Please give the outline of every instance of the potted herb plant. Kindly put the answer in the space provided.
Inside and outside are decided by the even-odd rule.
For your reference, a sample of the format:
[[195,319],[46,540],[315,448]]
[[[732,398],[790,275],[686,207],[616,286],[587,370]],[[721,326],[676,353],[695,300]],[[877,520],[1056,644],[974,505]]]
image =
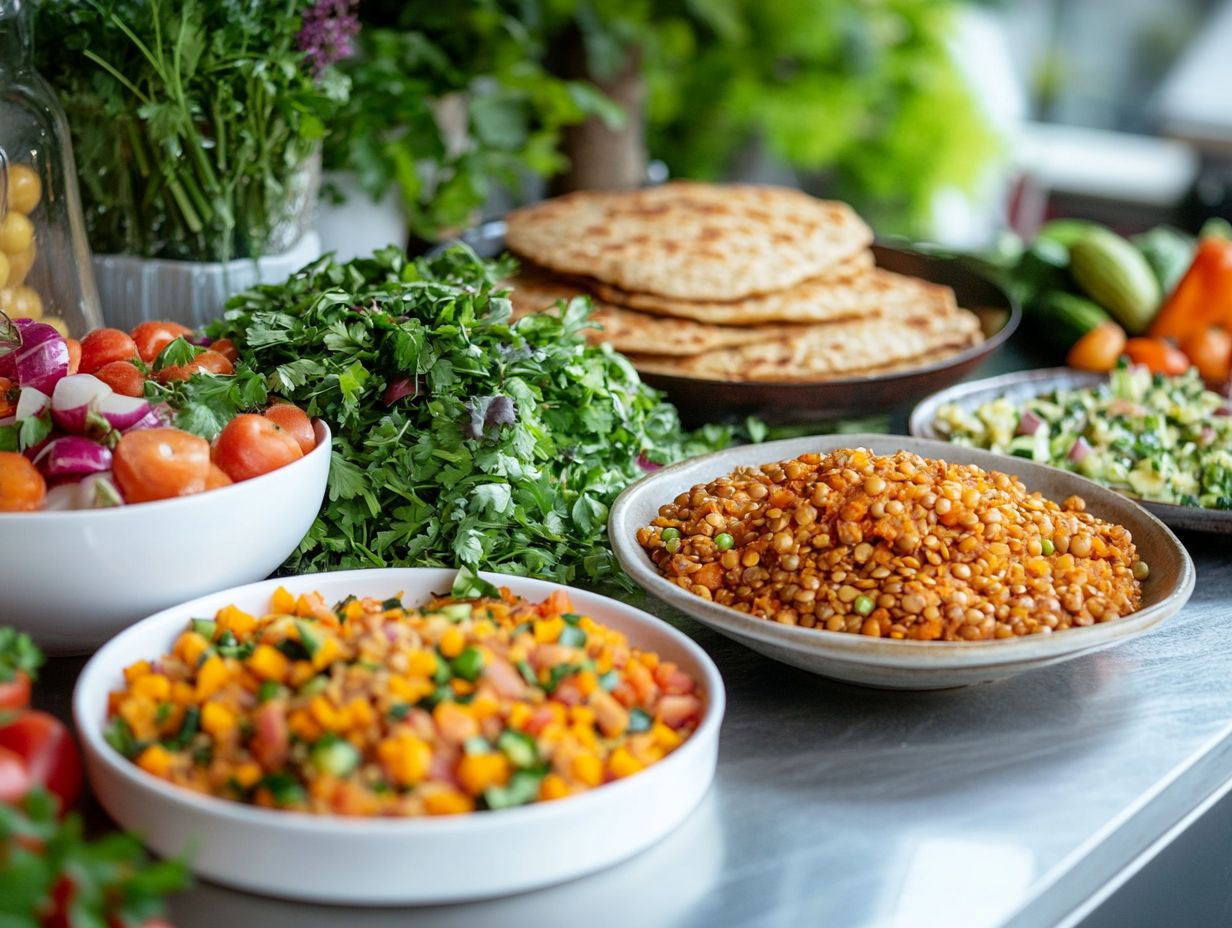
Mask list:
[[590,82],[556,77],[545,66],[544,12],[537,0],[521,3],[463,0],[442,5],[438,0],[365,0],[358,9],[362,26],[355,56],[339,64],[352,83],[349,101],[332,123],[323,152],[332,195],[323,202],[318,227],[327,248],[346,258],[389,243],[404,244],[407,232],[419,240],[436,241],[472,223],[482,205],[503,190],[520,190],[528,178],[548,178],[568,165],[558,149],[563,128],[595,114],[614,124],[622,115]]
[[109,323],[126,329],[145,318],[172,318],[197,327],[219,312],[228,296],[257,282],[278,280],[318,255],[321,247],[309,228],[318,190],[320,145],[330,121],[347,100],[348,82],[335,68],[356,33],[355,0],[327,0],[250,3],[239,0],[46,0],[38,11],[39,65],[60,97],[69,118],[80,176],[84,211],[104,313]]

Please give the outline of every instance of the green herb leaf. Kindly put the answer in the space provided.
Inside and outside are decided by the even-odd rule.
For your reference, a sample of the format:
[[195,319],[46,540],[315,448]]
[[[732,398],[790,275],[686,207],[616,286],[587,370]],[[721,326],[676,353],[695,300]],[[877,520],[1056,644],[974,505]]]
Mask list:
[[205,348],[188,342],[184,337],[180,336],[171,341],[159,354],[154,361],[153,370],[157,372],[169,367],[181,366],[189,363],[206,350]]
[[487,598],[500,599],[500,589],[479,577],[473,569],[465,565],[459,569],[451,591],[452,597],[459,600],[482,599]]
[[20,671],[32,681],[37,678],[37,671],[45,661],[44,655],[27,634],[10,627],[0,627],[0,683],[12,681]]

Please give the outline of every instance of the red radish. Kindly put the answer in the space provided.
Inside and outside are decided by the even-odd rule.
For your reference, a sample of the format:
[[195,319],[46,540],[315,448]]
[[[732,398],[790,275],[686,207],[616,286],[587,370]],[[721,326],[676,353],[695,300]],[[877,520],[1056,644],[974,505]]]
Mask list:
[[1035,435],[1043,424],[1043,420],[1038,417],[1034,412],[1027,410],[1021,416],[1017,427],[1016,434],[1020,435],[1029,436]]
[[166,404],[149,405],[142,418],[121,430],[125,432],[135,431],[146,429],[167,427],[173,425],[173,413]]
[[1093,450],[1083,437],[1079,437],[1070,448],[1067,456],[1070,461],[1075,464],[1080,464]]
[[92,474],[82,479],[78,485],[78,504],[76,508],[108,508],[123,505],[124,501],[115,484],[112,473],[108,471]]
[[100,402],[113,394],[112,388],[91,374],[77,374],[63,377],[55,386],[52,396],[52,417],[58,426],[68,432],[76,434],[84,434],[89,430],[91,413],[98,414]]
[[47,479],[80,477],[109,470],[112,462],[112,452],[101,444],[80,436],[71,435],[53,439],[37,456],[33,462]]
[[101,398],[98,404],[98,412],[114,430],[125,431],[134,427],[148,416],[152,410],[147,399],[130,397],[112,392]]
[[79,483],[65,483],[49,488],[47,491],[42,508],[43,511],[68,511],[82,508],[79,504],[80,500]]
[[51,403],[51,397],[34,387],[23,387],[16,406],[15,417],[16,421],[21,421],[27,418],[40,416]]
[[31,323],[24,325],[19,320],[18,325],[21,330],[22,346],[11,355],[17,380],[23,387],[31,386],[45,393],[50,393],[58,381],[69,373],[69,349],[64,337],[52,326],[42,323]]

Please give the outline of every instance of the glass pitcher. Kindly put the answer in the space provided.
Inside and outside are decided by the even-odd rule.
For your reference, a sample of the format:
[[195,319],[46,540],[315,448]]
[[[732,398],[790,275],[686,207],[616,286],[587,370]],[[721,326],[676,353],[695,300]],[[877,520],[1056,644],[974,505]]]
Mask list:
[[78,338],[103,324],[81,210],[75,166],[66,118],[52,90],[32,66],[32,0],[0,0],[0,310],[12,319],[32,318],[47,322],[66,334]]

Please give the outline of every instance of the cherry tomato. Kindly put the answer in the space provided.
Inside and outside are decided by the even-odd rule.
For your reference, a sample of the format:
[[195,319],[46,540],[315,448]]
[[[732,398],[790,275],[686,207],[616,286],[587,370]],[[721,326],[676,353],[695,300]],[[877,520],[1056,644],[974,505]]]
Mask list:
[[18,670],[14,672],[13,679],[5,681],[0,681],[0,710],[24,709],[29,705],[31,690],[30,677],[23,671]]
[[1206,381],[1216,384],[1222,384],[1227,381],[1232,370],[1232,335],[1225,329],[1213,326],[1189,336],[1182,342],[1181,348]]
[[81,343],[82,356],[81,365],[81,373],[96,374],[100,369],[113,362],[126,362],[138,357],[137,345],[131,337],[123,331],[112,328],[103,328],[90,332]]
[[113,473],[126,502],[133,503],[164,499],[203,492],[209,474],[210,456],[209,444],[202,438],[175,428],[157,428],[129,432],[122,437],[113,454]]
[[0,746],[18,755],[24,762],[32,780],[60,798],[60,810],[67,810],[75,801],[81,789],[81,762],[76,746],[66,727],[55,717],[41,711],[26,711],[19,714],[14,721],[0,726]]
[[1124,352],[1134,363],[1144,365],[1154,373],[1162,373],[1168,375],[1178,375],[1184,373],[1191,366],[1188,357],[1170,342],[1163,339],[1153,338],[1132,338],[1127,341]]
[[148,364],[152,364],[165,347],[177,337],[192,336],[192,330],[178,323],[167,321],[150,321],[141,323],[132,330],[131,335],[140,358]]
[[79,373],[82,355],[82,343],[73,338],[69,337],[65,339],[69,356],[69,362],[68,375]]
[[28,214],[36,208],[41,198],[42,188],[40,178],[34,169],[24,164],[10,164],[8,171],[8,208],[20,213]]
[[303,410],[296,406],[288,403],[277,403],[265,411],[264,416],[285,430],[295,439],[304,455],[310,453],[316,446],[315,432],[308,416]]
[[214,448],[214,461],[232,480],[237,482],[262,475],[301,458],[303,454],[295,438],[271,420],[256,414],[241,414],[234,419],[220,432]]
[[14,380],[0,376],[0,419],[15,415],[17,402],[20,394],[20,388]]
[[46,483],[41,475],[28,458],[16,452],[0,452],[0,512],[25,512],[40,509],[46,494]]
[[202,372],[218,374],[232,374],[234,370],[232,363],[223,355],[216,351],[208,350],[202,352],[185,364],[166,367],[156,372],[154,376],[162,383],[171,381],[186,380],[195,373]]
[[114,392],[125,396],[136,397],[144,396],[146,378],[131,361],[112,361],[94,372],[94,376],[111,387]]
[[215,464],[211,462],[205,486],[206,491],[231,485],[233,482],[222,469]]
[[0,747],[0,803],[13,804],[21,800],[35,784],[23,758],[12,750]]
[[221,354],[234,364],[238,359],[238,350],[231,340],[225,338],[214,341],[209,345],[209,349],[217,352]]
[[1109,321],[1100,324],[1083,335],[1071,348],[1067,357],[1067,364],[1076,369],[1103,373],[1111,371],[1126,345],[1126,333],[1116,322]]

